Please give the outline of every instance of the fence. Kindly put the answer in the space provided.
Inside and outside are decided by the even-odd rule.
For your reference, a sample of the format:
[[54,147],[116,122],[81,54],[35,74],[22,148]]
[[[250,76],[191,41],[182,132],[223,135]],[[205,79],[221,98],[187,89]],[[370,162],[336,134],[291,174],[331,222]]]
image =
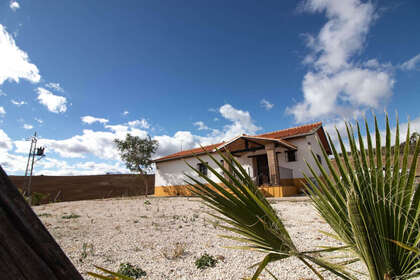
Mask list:
[[[42,194],[46,196],[42,202],[57,201],[67,201],[84,200],[117,197],[142,195],[146,194],[146,186],[143,179],[139,175],[129,174],[119,174],[117,175],[102,175],[80,176],[33,176],[32,181],[32,192]],[[27,182],[27,177],[21,176],[9,176],[10,180],[20,189],[24,190]],[[154,194],[154,175],[147,175],[148,190],[147,194]]]

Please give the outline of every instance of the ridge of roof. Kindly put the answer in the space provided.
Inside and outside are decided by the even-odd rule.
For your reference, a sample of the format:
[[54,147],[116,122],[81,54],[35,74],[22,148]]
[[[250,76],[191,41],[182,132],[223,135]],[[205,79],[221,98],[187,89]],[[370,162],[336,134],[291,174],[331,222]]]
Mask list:
[[238,139],[243,138],[247,139],[251,139],[268,140],[280,143],[283,145],[293,149],[294,149],[298,148],[293,144],[285,140],[281,139],[266,137],[254,136],[243,134],[243,135],[235,137],[228,141],[223,143],[217,147],[215,148],[219,149],[223,148],[228,145],[234,142]]
[[[302,134],[306,134],[310,132],[315,132],[312,130],[315,130],[322,126],[322,122],[315,122],[317,123],[313,123],[299,126],[289,128],[261,134],[255,136],[264,137],[266,137],[270,135],[277,134],[286,134],[285,136],[282,135],[278,137],[287,137],[294,136],[292,137],[298,136]],[[292,133],[289,135],[287,135],[287,133],[287,132],[291,132],[294,131],[301,131],[301,133]],[[307,129],[310,128],[309,132],[304,130]]]
[[[322,122],[315,122],[317,123],[308,124],[280,130],[275,131],[256,135],[249,135],[243,134],[239,136],[235,137],[227,142],[229,142],[242,136],[257,137],[272,138],[277,140],[281,140],[289,144],[284,138],[296,137],[302,135],[304,135],[315,132],[319,127],[322,127]],[[210,152],[222,144],[227,143],[224,141],[218,143],[195,148],[178,152],[158,158],[154,160],[156,162],[175,159],[186,157],[195,154],[202,154],[206,152],[206,151]]]
[[158,158],[154,160],[155,162],[167,160],[172,159],[182,158],[188,156],[195,154],[202,154],[206,152],[206,151],[210,152],[214,149],[223,144],[225,142],[219,142],[221,143],[207,145],[186,150],[181,151],[171,154]]

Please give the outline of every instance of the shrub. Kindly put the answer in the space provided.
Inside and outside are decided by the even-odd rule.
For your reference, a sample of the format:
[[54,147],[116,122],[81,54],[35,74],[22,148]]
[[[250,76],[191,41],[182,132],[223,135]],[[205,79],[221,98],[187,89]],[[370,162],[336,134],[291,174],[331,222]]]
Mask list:
[[94,253],[94,248],[92,243],[83,243],[82,248],[81,254],[79,260],[81,263],[89,254],[89,252],[92,256]]
[[39,205],[43,202],[46,201],[49,196],[49,194],[45,194],[36,192],[33,192],[32,197],[32,201],[31,205]]
[[62,219],[75,219],[81,217],[80,215],[74,214],[73,213],[68,215],[64,215],[63,214]]
[[217,263],[217,259],[212,256],[205,253],[200,258],[196,259],[195,264],[198,269],[205,269],[209,267],[215,267],[216,263]]
[[26,202],[33,206],[39,205],[44,202],[46,202],[48,197],[49,197],[49,194],[46,194],[37,192],[33,192],[30,200],[30,196],[28,196],[24,190],[20,189],[19,190],[19,191],[23,196]]
[[147,274],[146,272],[139,267],[133,265],[127,262],[128,263],[121,263],[119,268],[118,273],[125,276],[130,277],[137,279],[143,276],[146,276]]
[[186,254],[186,244],[184,243],[177,243],[171,248],[166,248],[162,250],[162,254],[165,258],[169,260],[173,260],[181,257]]
[[38,214],[38,217],[49,217],[53,216],[49,213],[42,213]]

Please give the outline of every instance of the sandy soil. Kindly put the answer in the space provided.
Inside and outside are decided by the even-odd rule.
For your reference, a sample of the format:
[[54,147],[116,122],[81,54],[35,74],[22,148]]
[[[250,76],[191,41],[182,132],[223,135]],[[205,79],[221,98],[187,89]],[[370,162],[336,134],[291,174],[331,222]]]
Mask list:
[[[236,242],[219,238],[218,234],[226,233],[203,211],[209,210],[195,198],[140,198],[116,199],[57,203],[34,207],[35,211],[62,248],[86,279],[91,279],[86,275],[86,271],[95,271],[94,265],[102,266],[116,271],[120,263],[129,262],[140,267],[148,273],[143,279],[240,279],[252,276],[253,270],[247,267],[263,259],[262,254],[223,248],[223,246],[240,245]],[[292,201],[274,200],[273,205],[282,217],[296,244],[305,250],[314,249],[318,246],[337,244],[322,234],[318,230],[329,230],[328,226],[314,211],[309,201]],[[316,279],[316,277],[296,259],[289,258],[283,261],[272,264],[268,268],[280,279]],[[194,262],[204,252],[219,258],[216,267],[200,270],[195,267]],[[262,275],[261,279],[273,279],[266,275]],[[330,276],[326,279],[336,279]]]

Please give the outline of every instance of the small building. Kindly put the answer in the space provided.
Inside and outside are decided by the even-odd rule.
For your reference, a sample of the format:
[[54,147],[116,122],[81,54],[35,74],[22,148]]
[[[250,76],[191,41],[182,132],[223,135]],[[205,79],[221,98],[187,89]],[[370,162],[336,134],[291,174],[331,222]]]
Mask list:
[[[268,196],[280,197],[292,195],[298,193],[304,183],[304,174],[311,175],[305,160],[312,166],[316,166],[311,151],[316,155],[326,170],[328,170],[327,164],[322,155],[321,145],[329,155],[331,151],[321,122],[311,124],[252,136],[244,134],[224,142],[179,152],[156,159],[155,190],[155,196],[174,196],[178,195],[187,196],[191,195],[186,186],[184,173],[197,177],[195,173],[186,163],[196,167],[216,182],[220,183],[219,179],[213,174],[207,170],[206,166],[200,163],[195,156],[199,156],[202,160],[218,171],[223,171],[208,157],[206,150],[227,167],[228,166],[216,152],[228,150],[241,164],[260,189]],[[320,173],[317,167],[316,172]]]

